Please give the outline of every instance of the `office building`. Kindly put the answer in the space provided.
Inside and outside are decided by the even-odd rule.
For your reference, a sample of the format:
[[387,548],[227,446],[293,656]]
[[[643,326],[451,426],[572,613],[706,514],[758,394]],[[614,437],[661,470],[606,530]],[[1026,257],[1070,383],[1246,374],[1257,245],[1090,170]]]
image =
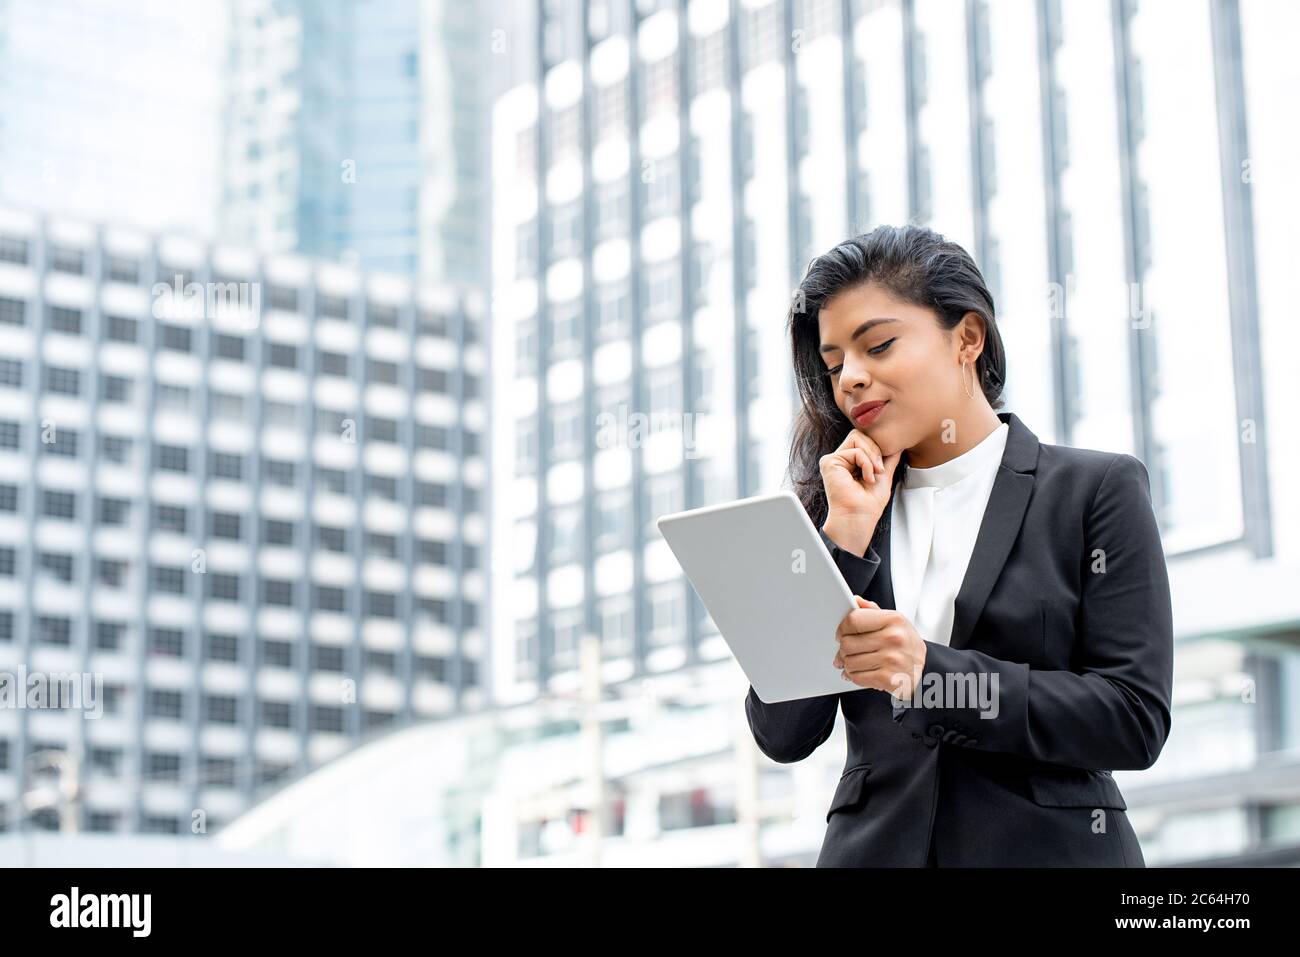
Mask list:
[[485,353],[482,297],[478,292],[286,254],[260,256],[247,250],[6,209],[0,210],[0,673],[93,676],[103,710],[0,707],[0,822],[9,829],[77,826],[80,830],[207,833],[272,788],[389,727],[481,708],[485,690]]

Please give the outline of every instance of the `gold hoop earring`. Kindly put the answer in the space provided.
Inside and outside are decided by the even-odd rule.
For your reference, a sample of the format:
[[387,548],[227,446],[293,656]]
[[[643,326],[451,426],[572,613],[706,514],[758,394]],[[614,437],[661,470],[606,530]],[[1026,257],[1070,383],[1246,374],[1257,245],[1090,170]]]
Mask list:
[[973,399],[975,397],[971,387],[967,385],[965,372],[967,364],[967,362],[963,360],[962,365],[962,377],[963,387],[969,397]]

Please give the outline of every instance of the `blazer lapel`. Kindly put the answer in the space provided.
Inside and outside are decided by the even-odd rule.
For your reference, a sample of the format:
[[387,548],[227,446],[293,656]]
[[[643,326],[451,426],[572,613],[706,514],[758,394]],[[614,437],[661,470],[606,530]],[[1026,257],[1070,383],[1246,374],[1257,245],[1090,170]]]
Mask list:
[[1034,485],[1039,446],[1038,437],[1013,413],[996,413],[1009,427],[1006,444],[967,570],[955,601],[950,647],[963,648],[967,646],[973,629],[1017,539]]

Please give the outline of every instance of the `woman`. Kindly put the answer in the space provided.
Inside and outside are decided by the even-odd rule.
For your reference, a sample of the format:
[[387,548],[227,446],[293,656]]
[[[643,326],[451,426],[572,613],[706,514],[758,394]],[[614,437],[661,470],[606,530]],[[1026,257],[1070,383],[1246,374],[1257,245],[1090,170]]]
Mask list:
[[791,453],[791,475],[797,493],[860,604],[838,626],[836,665],[855,687],[841,694],[766,704],[750,688],[745,709],[759,749],[778,763],[801,761],[831,735],[838,710],[844,714],[848,754],[830,806],[818,866],[1146,866],[1112,770],[1148,768],[1157,759],[1171,727],[1172,615],[1166,565],[1143,463],[1131,455],[1041,443],[1014,413],[999,411],[1006,362],[989,292],[975,263],[961,247],[922,227],[881,227],[840,244],[810,264],[788,317],[802,402]]

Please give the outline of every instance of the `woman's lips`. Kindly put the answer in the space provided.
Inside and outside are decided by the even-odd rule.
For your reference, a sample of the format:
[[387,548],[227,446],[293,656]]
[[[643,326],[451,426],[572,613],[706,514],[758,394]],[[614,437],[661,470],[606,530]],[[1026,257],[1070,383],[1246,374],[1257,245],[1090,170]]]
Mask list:
[[859,407],[864,409],[853,417],[855,422],[859,427],[865,427],[873,423],[883,411],[889,402],[885,401],[877,404],[867,403]]

